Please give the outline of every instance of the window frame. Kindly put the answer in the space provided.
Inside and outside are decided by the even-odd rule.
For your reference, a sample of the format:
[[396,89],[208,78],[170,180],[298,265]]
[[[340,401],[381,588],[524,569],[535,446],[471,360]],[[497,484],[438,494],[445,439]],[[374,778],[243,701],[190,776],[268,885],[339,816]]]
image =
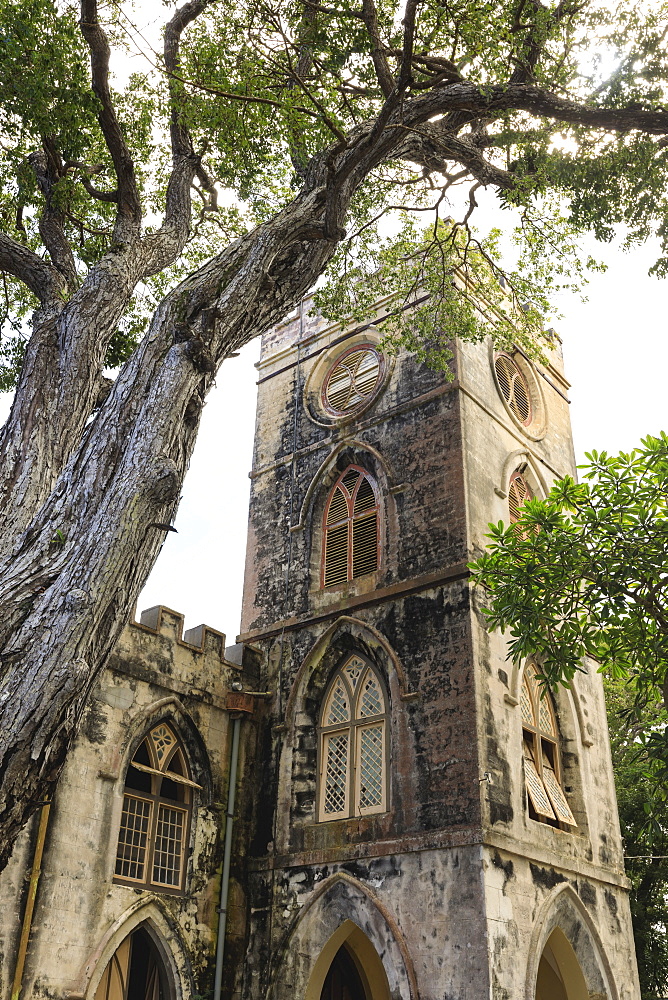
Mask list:
[[[514,470],[509,478],[507,490],[508,490],[508,511],[510,524],[516,524],[521,516],[521,509],[527,501],[535,498],[536,494],[530,483],[525,475],[526,466],[521,466]],[[520,483],[526,493],[525,499],[520,499],[517,505],[517,510],[515,513],[511,502],[512,490],[515,483]]]
[[[514,356],[505,351],[499,351],[494,356],[494,367],[497,384],[502,398],[519,425],[528,429],[534,421],[534,402],[529,381]],[[515,390],[515,383],[519,380],[522,384],[527,403],[527,417],[522,417],[521,408],[517,400]],[[504,390],[499,370],[499,362],[509,362],[505,366],[505,376],[508,380],[508,396]]]
[[[161,721],[151,726],[137,744],[126,769],[122,793],[121,816],[117,831],[113,883],[166,894],[179,895],[184,893],[187,870],[187,854],[193,818],[195,793],[201,786],[192,779],[190,763],[183,742],[174,726],[169,721]],[[130,859],[120,856],[121,845],[121,835],[124,829],[123,821],[127,799],[147,804],[149,808],[143,863],[143,874],[141,878],[116,873],[118,865]],[[182,816],[179,861],[179,874],[178,885],[153,880],[158,850],[160,816],[167,809]],[[165,727],[172,735],[174,742],[162,761],[158,755],[152,735]],[[150,776],[151,790],[147,791],[128,786],[128,778],[133,767],[139,772]],[[161,794],[165,777],[183,788],[183,800],[177,800]],[[146,745],[151,766],[134,759]],[[183,774],[170,770],[170,764],[179,756]]]
[[[524,669],[520,691],[520,704],[522,743],[523,771],[528,814],[530,819],[571,833],[578,827],[565,793],[561,755],[561,735],[553,702],[551,692],[541,686],[538,676],[539,671],[533,662],[529,660]],[[552,811],[552,816],[540,811],[532,797],[527,772],[525,745],[529,743],[532,755],[531,759],[540,784]],[[545,780],[544,774],[543,753],[546,748],[551,748],[545,755],[550,763],[553,774],[571,818],[572,822],[558,815],[558,810],[555,804],[554,796]],[[525,689],[527,692],[532,712],[532,722],[526,719],[522,710]],[[545,708],[549,714],[552,732],[541,726],[541,708]]]
[[[364,342],[351,345],[335,357],[325,373],[320,392],[320,404],[327,415],[338,420],[343,420],[351,418],[357,415],[371,404],[379,393],[384,381],[386,370],[385,358],[376,345],[369,342]],[[338,367],[352,354],[359,352],[368,352],[375,356],[377,364],[377,376],[373,388],[354,405],[346,409],[338,409],[334,407],[328,398],[329,385],[332,377]],[[352,379],[353,387],[356,380],[356,372]]]
[[[356,819],[389,812],[390,806],[390,766],[391,754],[390,721],[391,713],[387,689],[380,671],[362,654],[354,653],[346,657],[334,673],[327,686],[318,713],[317,736],[316,799],[315,819],[319,823]],[[380,804],[360,807],[362,774],[361,759],[361,732],[378,726],[382,726],[381,793]],[[336,812],[325,812],[325,792],[328,757],[326,752],[331,736],[347,733],[347,747],[345,793],[344,808]],[[343,684],[348,699],[349,717],[347,721],[324,725],[325,714],[329,707],[332,694],[339,678]],[[383,712],[372,716],[362,716],[359,711],[359,704],[362,698],[364,684],[369,673],[373,676],[380,690],[383,702]],[[353,690],[344,670],[355,660],[359,660],[363,664]]]
[[[347,585],[354,581],[378,572],[381,568],[382,536],[381,498],[377,482],[371,473],[362,467],[351,463],[339,475],[328,493],[323,510],[321,534],[320,585],[322,590]],[[355,525],[369,519],[375,516],[376,530],[376,553],[375,568],[362,574],[354,575],[354,564],[355,556],[354,533]],[[346,579],[327,584],[327,570],[328,536],[333,530],[341,528],[346,525]],[[355,515],[354,507],[359,490],[364,480],[368,482],[374,495],[375,505],[361,514]],[[340,488],[349,495],[344,497],[347,508],[347,516],[328,524],[330,509],[337,492]],[[359,473],[359,477],[351,493],[343,484],[343,480],[352,471]]]

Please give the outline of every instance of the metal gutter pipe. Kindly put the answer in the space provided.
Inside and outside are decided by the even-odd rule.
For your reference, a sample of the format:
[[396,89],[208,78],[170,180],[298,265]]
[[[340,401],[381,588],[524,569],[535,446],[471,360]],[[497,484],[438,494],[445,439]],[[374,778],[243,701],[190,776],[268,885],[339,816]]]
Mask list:
[[225,936],[226,928],[233,825],[238,761],[241,714],[233,718],[233,727],[229,779],[224,852],[221,882],[219,913],[216,953],[216,958],[213,1000],[220,1000],[221,992]]
[[21,992],[25,962],[32,924],[34,908],[41,871],[41,867],[50,810],[50,802],[45,802],[42,806],[37,834],[25,911],[23,918],[16,965],[11,992],[11,1000],[18,1000]]

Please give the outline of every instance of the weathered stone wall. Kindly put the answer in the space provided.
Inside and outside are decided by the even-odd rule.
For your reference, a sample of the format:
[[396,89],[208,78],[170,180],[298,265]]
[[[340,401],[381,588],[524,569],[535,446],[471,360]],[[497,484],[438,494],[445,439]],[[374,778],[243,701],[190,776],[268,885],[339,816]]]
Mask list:
[[[241,678],[241,668],[225,660],[225,636],[205,627],[190,631],[182,640],[182,615],[157,607],[125,629],[110,664],[93,693],[80,734],[62,775],[51,810],[21,997],[91,997],[113,951],[134,926],[146,919],[160,939],[177,998],[210,988],[218,905],[221,821],[228,777],[228,717],[224,702],[230,683]],[[194,778],[203,788],[195,794],[194,815],[187,852],[187,879],[184,893],[168,894],[112,883],[125,774],[131,756],[151,725],[168,720],[183,740]],[[33,828],[21,837],[9,867],[0,880],[0,996],[9,999],[23,911],[20,887],[32,863]]]
[[[261,655],[264,685],[275,695],[265,707],[258,734],[264,794],[249,811],[249,951],[236,983],[244,998],[308,996],[322,980],[318,960],[357,923],[382,957],[390,997],[533,1000],[538,959],[556,918],[572,933],[591,996],[636,999],[637,983],[601,683],[593,667],[556,696],[565,789],[579,827],[571,832],[529,819],[522,767],[519,694],[523,664],[510,664],[502,637],[488,634],[468,582],[466,561],[484,545],[488,521],[508,519],[508,479],[518,467],[540,496],[558,476],[575,471],[564,377],[558,341],[545,368],[522,361],[529,383],[534,417],[528,429],[515,418],[498,392],[490,344],[456,345],[456,380],[450,383],[403,354],[388,362],[382,394],[356,417],[337,421],[324,412],[318,395],[327,366],[348,346],[378,340],[374,326],[345,331],[308,317],[306,308],[265,338],[261,362],[242,635]],[[317,719],[323,696],[334,669],[353,650],[365,654],[386,680],[391,709],[391,803],[387,814],[316,823]],[[379,571],[348,584],[322,589],[320,575],[323,510],[330,487],[349,463],[361,465],[378,481],[383,500],[382,556]]]

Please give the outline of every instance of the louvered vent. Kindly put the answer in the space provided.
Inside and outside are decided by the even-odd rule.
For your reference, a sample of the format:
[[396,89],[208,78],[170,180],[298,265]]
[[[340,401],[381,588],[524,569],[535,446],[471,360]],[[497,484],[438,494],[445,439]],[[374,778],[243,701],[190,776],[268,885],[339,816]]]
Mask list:
[[532,415],[530,391],[526,379],[513,359],[505,354],[498,354],[495,360],[495,370],[499,386],[502,394],[516,418],[524,424],[530,423]]
[[338,486],[334,492],[330,501],[327,519],[327,524],[334,524],[348,518],[348,501],[342,489]]
[[326,587],[345,582],[348,578],[348,543],[349,523],[347,520],[344,524],[328,529],[326,533],[325,574],[324,582]]
[[343,474],[333,488],[326,510],[324,529],[325,533],[323,583],[325,587],[334,586],[375,571],[379,562],[378,545],[379,541],[378,504],[373,485],[360,468],[350,467]]
[[508,497],[510,522],[514,523],[518,521],[521,515],[521,506],[529,499],[533,499],[533,494],[529,486],[521,473],[517,472],[512,475],[509,486]]
[[353,577],[358,577],[375,571],[378,566],[378,541],[377,516],[375,511],[364,518],[353,521]]
[[355,410],[369,400],[380,384],[382,371],[381,357],[369,344],[346,351],[336,362],[325,379],[323,391],[323,401],[331,412],[342,415]]

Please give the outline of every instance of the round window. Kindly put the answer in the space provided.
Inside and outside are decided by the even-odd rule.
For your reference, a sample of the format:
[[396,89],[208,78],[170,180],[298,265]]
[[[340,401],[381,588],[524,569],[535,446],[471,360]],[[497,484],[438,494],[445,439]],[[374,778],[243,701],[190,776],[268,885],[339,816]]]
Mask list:
[[383,372],[383,364],[382,357],[372,345],[362,344],[345,351],[335,362],[325,378],[322,390],[322,401],[325,408],[334,415],[342,415],[351,413],[370,401],[380,385]]
[[514,360],[508,354],[498,354],[495,359],[494,364],[499,387],[504,398],[510,409],[518,421],[525,425],[531,424],[532,416],[531,394],[525,377]]

